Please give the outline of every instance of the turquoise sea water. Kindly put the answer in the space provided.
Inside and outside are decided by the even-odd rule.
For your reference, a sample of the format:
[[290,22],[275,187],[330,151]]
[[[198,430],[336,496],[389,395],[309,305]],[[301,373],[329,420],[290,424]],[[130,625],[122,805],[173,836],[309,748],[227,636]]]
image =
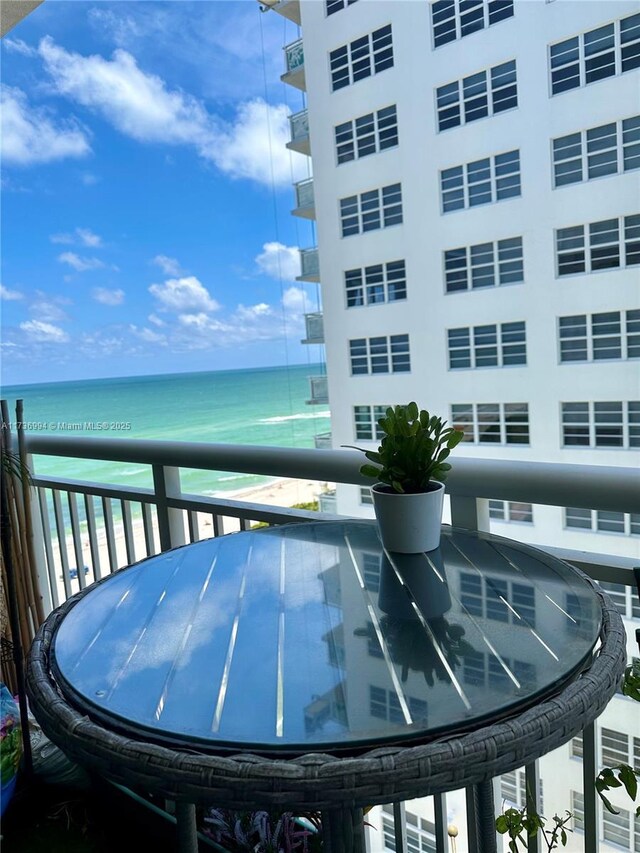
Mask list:
[[[31,426],[30,432],[68,436],[151,439],[313,448],[313,435],[330,430],[329,411],[325,408],[306,404],[310,394],[308,377],[322,372],[317,364],[286,367],[92,380],[5,387],[1,396],[9,401],[10,416],[13,421],[16,399],[24,399],[24,421]],[[36,473],[86,480],[147,487],[152,486],[149,466],[52,457],[36,457]],[[182,469],[182,489],[194,493],[211,494],[250,487],[270,479],[250,475]]]

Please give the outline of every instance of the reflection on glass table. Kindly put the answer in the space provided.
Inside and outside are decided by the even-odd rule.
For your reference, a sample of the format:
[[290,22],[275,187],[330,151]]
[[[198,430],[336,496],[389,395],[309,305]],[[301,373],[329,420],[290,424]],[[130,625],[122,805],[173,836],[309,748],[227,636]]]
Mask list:
[[575,674],[590,656],[601,625],[595,593],[574,571],[553,557],[498,537],[446,529],[440,549],[427,554],[403,555],[382,552],[374,524],[353,521],[343,523],[299,524],[210,540],[155,556],[114,576],[79,601],[60,626],[54,644],[55,671],[79,703],[102,718],[152,736],[159,742],[185,740],[215,751],[250,748],[263,754],[329,751],[354,753],[376,745],[423,740],[500,718],[537,701]]

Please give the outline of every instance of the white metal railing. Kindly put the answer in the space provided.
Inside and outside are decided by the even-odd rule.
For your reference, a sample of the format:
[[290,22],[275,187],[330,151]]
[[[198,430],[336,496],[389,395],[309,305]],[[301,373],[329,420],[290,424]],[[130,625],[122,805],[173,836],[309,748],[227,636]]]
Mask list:
[[332,433],[329,431],[322,433],[316,434],[314,437],[314,444],[317,449],[332,449]]
[[324,337],[323,312],[314,312],[305,314],[306,338],[301,342],[310,344],[315,343],[324,343]]
[[295,183],[296,207],[302,209],[307,208],[311,208],[315,205],[313,178],[308,178]]
[[306,402],[309,404],[328,404],[329,400],[328,391],[328,381],[326,376],[316,376],[314,377],[309,377],[311,395],[309,400]]
[[[121,565],[171,547],[223,532],[228,519],[234,519],[236,526],[245,530],[253,520],[274,524],[318,518],[317,513],[182,493],[179,469],[192,468],[363,485],[368,481],[359,473],[361,454],[347,450],[317,450],[157,441],[27,435],[26,444],[34,472],[34,488],[38,499],[33,502],[35,543],[46,610],[51,609],[78,589]],[[492,499],[620,512],[640,513],[637,471],[628,468],[459,458],[448,480],[452,524],[473,529],[489,529],[488,499]],[[153,478],[153,488],[135,488],[37,475],[38,455],[132,463],[148,466]],[[583,733],[584,815],[584,852],[598,852],[597,809],[593,781],[597,772],[596,726],[591,724]],[[632,559],[550,548],[546,549],[578,566],[593,578],[633,587]],[[444,795],[435,798],[435,844],[437,853],[448,853],[446,827],[446,804]],[[396,823],[396,853],[404,853],[402,826]],[[85,577],[82,538],[91,555],[89,574]],[[537,764],[526,769],[527,780],[537,779]],[[393,808],[396,819],[402,823],[403,803]],[[531,853],[542,850],[534,837],[529,843]],[[137,541],[143,538],[143,553],[138,553]],[[208,520],[211,530],[203,530],[203,518]],[[313,381],[326,381],[326,377],[312,377]],[[321,500],[326,508],[329,494]]]
[[300,250],[301,274],[298,278],[302,280],[311,280],[316,281],[319,277],[319,256],[317,247]]
[[288,73],[300,70],[304,65],[304,57],[303,40],[299,39],[285,46],[286,68]]
[[290,132],[290,136],[292,143],[309,137],[309,132],[308,111],[305,109],[289,116]]

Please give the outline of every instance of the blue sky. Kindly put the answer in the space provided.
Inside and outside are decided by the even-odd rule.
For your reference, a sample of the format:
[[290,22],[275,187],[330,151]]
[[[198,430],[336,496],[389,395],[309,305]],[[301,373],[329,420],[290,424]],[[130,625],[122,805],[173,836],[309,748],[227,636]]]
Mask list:
[[195,2],[55,2],[48,0],[2,40],[2,369],[4,384],[299,363],[317,360],[317,351],[298,342],[304,335],[303,313],[316,309],[316,286],[294,282],[299,269],[296,247],[313,245],[310,223],[290,216],[293,200],[292,181],[307,176],[307,158],[288,152],[288,114],[302,108],[301,94],[279,82],[284,62],[282,46],[298,37],[295,26],[274,12],[261,13],[255,0]]

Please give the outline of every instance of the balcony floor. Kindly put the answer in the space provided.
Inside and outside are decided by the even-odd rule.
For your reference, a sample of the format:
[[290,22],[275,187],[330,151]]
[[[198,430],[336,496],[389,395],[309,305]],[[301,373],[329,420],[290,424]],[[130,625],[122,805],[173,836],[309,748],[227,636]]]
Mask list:
[[126,853],[136,851],[153,850],[159,853],[176,853],[175,830],[164,819],[155,815],[106,782],[96,780],[88,790],[78,790],[63,786],[37,783],[19,786],[2,819],[2,853],[112,853],[116,850]]

